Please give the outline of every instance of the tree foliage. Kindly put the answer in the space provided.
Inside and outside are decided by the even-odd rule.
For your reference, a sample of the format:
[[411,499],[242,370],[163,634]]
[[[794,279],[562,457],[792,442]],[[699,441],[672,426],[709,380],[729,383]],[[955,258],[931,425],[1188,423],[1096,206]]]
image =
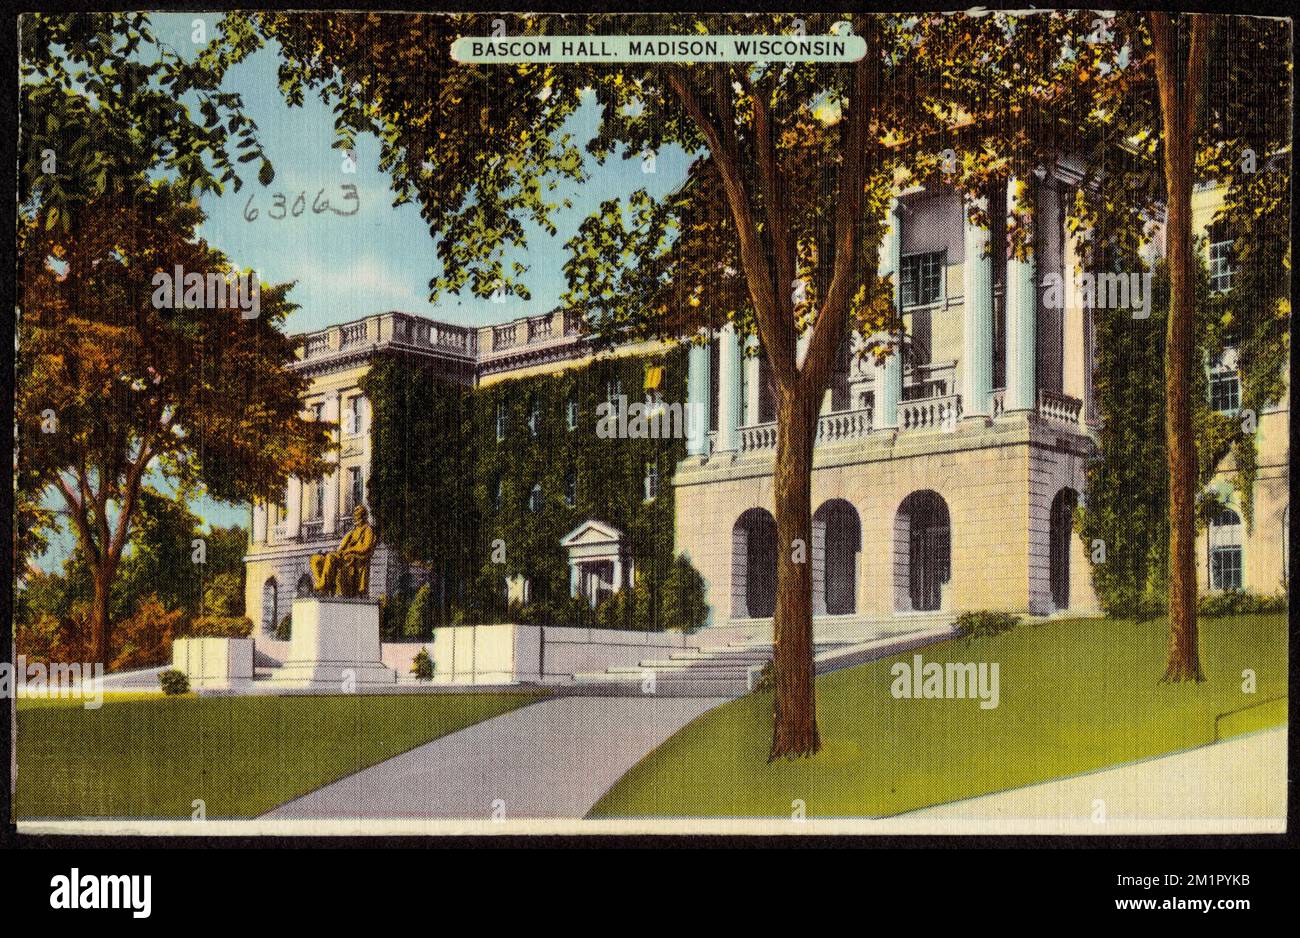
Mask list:
[[[25,517],[47,525],[53,518],[32,513],[50,493],[61,500],[93,579],[88,622],[95,660],[112,660],[109,601],[146,479],[165,477],[187,492],[201,488],[216,499],[238,501],[273,494],[293,475],[310,478],[323,472],[327,434],[298,415],[305,380],[290,369],[295,347],[282,331],[289,285],[262,286],[259,313],[250,319],[229,295],[206,306],[155,304],[155,273],[236,274],[224,254],[195,235],[202,215],[194,198],[239,182],[236,164],[262,158],[259,179],[269,183],[271,170],[238,95],[220,90],[227,69],[257,45],[246,25],[232,19],[194,58],[185,59],[160,42],[144,14],[37,15],[24,18],[21,50],[18,243],[17,476]],[[30,537],[17,546],[28,551],[38,543]]]

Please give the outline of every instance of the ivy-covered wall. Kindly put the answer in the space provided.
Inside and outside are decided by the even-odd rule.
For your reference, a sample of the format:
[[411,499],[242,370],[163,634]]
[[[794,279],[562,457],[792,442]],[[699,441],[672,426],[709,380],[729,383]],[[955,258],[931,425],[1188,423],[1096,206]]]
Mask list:
[[[664,366],[661,396],[666,403],[686,401],[686,349],[678,347],[654,355],[603,356],[562,372],[507,380],[472,390],[436,378],[426,364],[411,358],[388,356],[378,360],[361,384],[373,407],[373,454],[369,496],[379,535],[405,558],[431,573],[432,622],[518,621],[548,623],[592,623],[592,611],[570,599],[567,553],[559,542],[582,522],[593,518],[623,531],[639,580],[635,595],[605,604],[595,621],[605,626],[650,629],[686,624],[664,621],[665,588],[680,591],[690,572],[674,571],[674,516],[672,474],[685,452],[684,439],[602,438],[597,432],[597,406],[621,392],[631,402],[644,401],[647,367]],[[507,608],[505,581],[518,575],[529,580],[529,602],[520,608]],[[646,466],[658,465],[658,488],[654,498],[646,500]],[[685,602],[679,597],[668,602],[670,611]]]

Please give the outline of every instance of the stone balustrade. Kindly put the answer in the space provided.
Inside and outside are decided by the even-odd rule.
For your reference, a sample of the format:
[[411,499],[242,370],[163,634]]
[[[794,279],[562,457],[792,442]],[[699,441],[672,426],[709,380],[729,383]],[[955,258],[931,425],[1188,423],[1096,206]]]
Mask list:
[[868,407],[849,411],[833,412],[819,417],[816,441],[817,445],[830,444],[858,439],[866,436],[871,430],[872,408]]
[[760,450],[775,449],[777,441],[777,426],[775,422],[739,427],[740,447],[740,452],[751,452]]
[[[816,441],[817,445],[828,445],[863,438],[871,432],[871,407],[855,410],[829,413],[819,417]],[[775,449],[777,441],[777,425],[774,421],[760,424],[739,427],[740,453]],[[716,441],[716,433],[710,433],[711,451]]]
[[1083,402],[1071,396],[1048,390],[1039,390],[1039,411],[1041,415],[1047,418],[1067,423],[1078,424]]
[[305,335],[301,356],[304,361],[318,359],[342,352],[349,352],[367,345],[381,346],[391,342],[422,348],[436,349],[464,357],[475,357],[478,349],[478,334],[476,329],[431,321],[418,316],[393,312],[359,321],[345,324]]
[[952,429],[961,415],[961,395],[949,395],[902,402],[898,406],[899,430]]
[[347,324],[341,328],[341,347],[345,348],[365,343],[368,335],[367,326],[367,322],[362,321],[355,323]]

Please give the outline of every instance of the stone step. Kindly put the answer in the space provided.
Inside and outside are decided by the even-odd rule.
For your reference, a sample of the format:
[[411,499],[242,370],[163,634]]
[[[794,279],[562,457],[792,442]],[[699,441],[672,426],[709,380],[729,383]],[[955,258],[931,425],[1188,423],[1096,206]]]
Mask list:
[[671,660],[687,662],[723,659],[728,660],[764,660],[770,656],[770,650],[760,650],[754,649],[740,650],[736,649],[717,652],[674,653],[669,656]]
[[639,662],[639,666],[644,669],[691,669],[720,667],[745,668],[755,664],[759,664],[768,659],[744,659],[739,661],[725,658],[705,659],[687,662],[673,660],[649,659]]

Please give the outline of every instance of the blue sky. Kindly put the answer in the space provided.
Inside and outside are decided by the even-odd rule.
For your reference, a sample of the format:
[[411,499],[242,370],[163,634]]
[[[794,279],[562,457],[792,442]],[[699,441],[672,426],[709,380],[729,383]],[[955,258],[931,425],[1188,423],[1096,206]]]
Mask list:
[[[473,296],[443,296],[436,307],[428,302],[428,282],[438,271],[435,244],[414,203],[395,207],[389,178],[378,171],[379,141],[371,134],[357,139],[355,173],[344,173],[342,151],[334,148],[333,114],[328,106],[309,94],[300,108],[288,107],[277,85],[278,47],[271,43],[231,70],[226,88],[240,93],[276,171],[275,181],[264,189],[256,180],[256,162],[246,164],[242,190],[203,198],[206,220],[199,233],[243,268],[255,268],[265,283],[298,282],[289,295],[300,307],[287,319],[287,332],[306,332],[395,308],[458,324],[480,326],[553,310],[564,290],[564,244],[601,202],[645,187],[654,196],[664,196],[683,182],[689,159],[676,147],[658,154],[654,174],[642,173],[641,161],[612,157],[603,167],[589,161],[590,180],[581,187],[565,186],[556,191],[557,202],[567,195],[574,207],[557,215],[557,236],[528,225],[528,250],[507,256],[530,267],[524,278],[532,299],[492,303]],[[360,206],[356,215],[315,214],[309,209],[277,221],[267,217],[274,193],[283,192],[289,206],[302,191],[308,206],[323,187],[326,199],[342,201],[342,184],[355,184]],[[209,38],[220,19],[221,13],[152,14],[151,18],[160,39],[182,54],[198,48],[191,38],[195,18],[202,18]],[[247,508],[203,500],[190,507],[212,525],[247,524]],[[595,133],[599,110],[589,103],[574,115],[568,130],[583,143]],[[46,569],[59,568],[73,545],[68,531],[55,538],[39,565]],[[244,214],[250,195],[259,214],[254,222],[245,221]]]
[[[572,198],[573,208],[559,215],[557,237],[530,226],[528,251],[508,256],[530,266],[524,279],[532,299],[494,303],[472,296],[442,296],[436,308],[428,302],[428,280],[439,271],[433,240],[414,203],[394,208],[389,178],[378,171],[379,141],[370,134],[358,140],[356,173],[344,173],[342,152],[334,148],[333,112],[317,98],[308,95],[302,108],[288,108],[277,85],[278,48],[270,44],[230,71],[227,85],[241,94],[277,173],[274,182],[264,190],[255,180],[255,161],[240,192],[204,197],[203,208],[209,217],[200,233],[243,266],[257,268],[264,282],[298,281],[290,296],[301,306],[286,324],[290,332],[308,331],[379,311],[399,309],[466,325],[484,325],[552,310],[564,289],[564,245],[579,223],[604,200],[644,187],[657,197],[669,192],[683,181],[688,158],[678,149],[658,155],[655,174],[643,174],[640,161],[611,158],[603,168],[592,163],[590,183],[580,187],[562,187],[555,196]],[[305,190],[307,205],[323,187],[331,200],[343,198],[339,185],[356,184],[361,208],[355,216],[341,217],[329,212],[272,220],[266,215],[274,192],[284,192],[289,203]],[[178,51],[193,47],[190,25],[197,16],[206,19],[210,36],[220,14],[155,14],[159,34]],[[600,114],[594,105],[587,105],[571,120],[569,130],[582,142],[594,134]],[[261,214],[252,224],[243,219],[250,194]]]

